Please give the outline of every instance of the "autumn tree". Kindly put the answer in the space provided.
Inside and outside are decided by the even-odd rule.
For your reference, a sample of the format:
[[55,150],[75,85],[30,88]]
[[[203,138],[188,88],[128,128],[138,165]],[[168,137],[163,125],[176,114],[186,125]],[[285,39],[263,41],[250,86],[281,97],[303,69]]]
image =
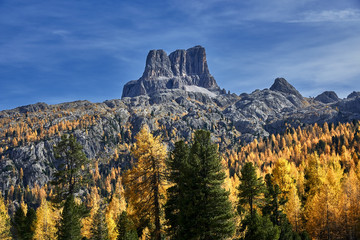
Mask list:
[[0,239],[7,240],[11,240],[11,231],[10,233],[11,225],[10,218],[8,214],[8,210],[4,202],[4,200],[1,195],[0,198]]
[[57,219],[58,221],[59,216],[57,211],[52,207],[50,202],[46,201],[46,199],[42,199],[41,205],[37,208],[36,213],[36,221],[35,226],[34,239],[45,240],[49,240],[56,239],[56,231],[57,233],[56,224]]
[[162,232],[161,225],[161,208],[164,198],[165,188],[164,190],[165,178],[165,160],[167,156],[166,146],[161,143],[159,137],[154,137],[150,132],[148,127],[144,126],[136,136],[136,142],[132,149],[132,154],[137,161],[133,167],[124,174],[123,182],[126,187],[125,192],[128,202],[133,208],[133,214],[138,220],[138,227],[143,228],[147,221],[148,222],[154,225],[152,233],[154,239],[159,240],[161,239]]

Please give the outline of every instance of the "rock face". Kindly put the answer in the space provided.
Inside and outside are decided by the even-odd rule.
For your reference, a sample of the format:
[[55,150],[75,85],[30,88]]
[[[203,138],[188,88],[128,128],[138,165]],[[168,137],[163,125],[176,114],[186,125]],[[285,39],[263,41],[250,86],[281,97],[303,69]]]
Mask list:
[[299,98],[302,98],[302,95],[290,84],[283,78],[276,78],[274,83],[270,88],[270,90],[281,92],[286,94],[290,94],[294,95]]
[[360,92],[358,91],[359,92],[354,91],[346,97],[349,99],[352,98],[360,97]]
[[196,46],[186,50],[177,50],[173,52],[168,56],[164,50],[151,50],[147,56],[145,69],[141,78],[137,80],[127,83],[124,87],[122,97],[134,97],[142,95],[150,95],[168,90],[177,89],[181,89],[186,90],[186,86],[194,86],[204,88],[213,92],[219,92],[220,89],[215,80],[210,73],[207,65],[205,49],[200,46]]
[[329,103],[331,103],[336,102],[340,100],[336,93],[333,91],[326,91],[316,97],[315,100],[319,101],[326,104]]

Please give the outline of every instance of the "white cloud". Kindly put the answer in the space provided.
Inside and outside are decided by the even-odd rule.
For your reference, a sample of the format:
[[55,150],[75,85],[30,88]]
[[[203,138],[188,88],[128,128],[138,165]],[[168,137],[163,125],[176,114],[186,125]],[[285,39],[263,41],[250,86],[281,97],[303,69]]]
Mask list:
[[360,10],[354,9],[346,9],[342,10],[333,10],[313,11],[309,11],[302,14],[300,15],[302,15],[299,19],[291,20],[288,22],[300,23],[304,22],[304,23],[325,22],[347,22],[360,21]]

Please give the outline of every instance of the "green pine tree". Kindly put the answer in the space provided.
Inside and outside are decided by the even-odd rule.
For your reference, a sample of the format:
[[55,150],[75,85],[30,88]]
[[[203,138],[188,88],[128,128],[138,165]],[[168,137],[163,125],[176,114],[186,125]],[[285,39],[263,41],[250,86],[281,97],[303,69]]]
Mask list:
[[118,224],[117,222],[117,227],[118,235],[117,240],[138,240],[138,237],[135,225],[134,224],[130,218],[128,217],[126,212],[124,210],[119,217]]
[[239,200],[238,209],[239,214],[242,214],[247,206],[249,207],[251,217],[255,214],[255,206],[259,205],[262,198],[263,193],[264,189],[264,185],[261,178],[257,178],[256,170],[252,163],[245,163],[241,170],[241,174],[240,174],[239,178],[241,182],[238,188],[239,192],[238,196]]
[[58,240],[67,240],[69,239],[74,240],[81,239],[81,218],[85,216],[88,212],[84,205],[76,205],[74,199],[74,194],[78,192],[85,184],[89,182],[90,177],[89,172],[87,169],[89,162],[85,154],[82,150],[82,146],[78,143],[73,135],[63,135],[60,142],[54,148],[55,157],[60,163],[54,175],[53,181],[51,182],[55,190],[55,197],[52,199],[54,203],[58,203],[58,207],[64,206],[58,226]]
[[91,232],[92,236],[90,240],[109,240],[107,225],[106,224],[104,210],[100,207],[96,213],[91,228]]
[[33,238],[34,233],[35,229],[36,213],[36,212],[33,208],[29,207],[27,212],[24,223],[25,223],[24,230],[24,240],[32,240]]
[[16,209],[14,216],[12,220],[12,230],[14,238],[15,239],[20,239],[20,240],[24,239],[25,231],[26,224],[25,223],[26,216],[24,212],[22,207],[21,206]]
[[231,203],[228,198],[230,194],[222,187],[225,177],[216,144],[211,143],[210,132],[201,130],[195,132],[194,142],[189,152],[184,143],[178,143],[173,151],[168,165],[170,172],[170,181],[176,185],[168,191],[170,198],[166,206],[167,218],[169,224],[173,239],[202,239],[206,240],[219,239],[225,239],[231,237],[234,232],[234,226]]
[[279,227],[273,224],[270,219],[269,216],[262,216],[257,213],[258,212],[254,210],[253,215],[249,214],[247,214],[242,222],[242,225],[240,231],[245,232],[245,236],[244,236],[243,240],[257,240],[261,239],[266,240],[278,240],[280,235],[280,231]]
[[166,162],[168,169],[170,169],[168,180],[174,184],[169,188],[167,190],[167,201],[165,205],[165,213],[168,234],[172,239],[177,239],[180,237],[178,235],[181,231],[180,217],[182,212],[187,211],[184,207],[184,197],[183,192],[185,181],[185,175],[187,161],[189,154],[189,148],[182,139],[181,141],[175,143],[175,148],[170,154],[169,158]]
[[78,143],[73,135],[66,135],[66,134],[61,137],[61,141],[54,148],[54,153],[55,157],[60,163],[57,170],[54,174],[54,178],[51,182],[55,189],[55,197],[52,201],[56,203],[60,203],[67,199],[70,196],[78,192],[82,186],[89,182],[90,177],[89,172],[86,168],[88,167],[89,161],[85,154],[82,150],[82,146]]
[[80,207],[76,204],[74,200],[74,196],[70,195],[66,200],[64,206],[58,228],[57,236],[58,236],[57,240],[80,240],[82,239],[81,232],[81,214]]
[[268,173],[265,177],[266,188],[264,194],[265,200],[265,204],[262,208],[263,215],[268,216],[273,224],[279,227],[280,231],[279,240],[299,239],[301,237],[297,233],[292,230],[292,226],[288,220],[286,214],[282,212],[282,207],[288,200],[281,198],[281,191],[278,185],[274,184],[272,176]]
[[19,207],[16,211],[14,215],[12,223],[13,227],[13,234],[15,239],[24,240],[32,240],[33,238],[35,228],[34,226],[36,219],[36,213],[34,209],[33,208],[29,208],[26,215],[25,214],[22,207]]

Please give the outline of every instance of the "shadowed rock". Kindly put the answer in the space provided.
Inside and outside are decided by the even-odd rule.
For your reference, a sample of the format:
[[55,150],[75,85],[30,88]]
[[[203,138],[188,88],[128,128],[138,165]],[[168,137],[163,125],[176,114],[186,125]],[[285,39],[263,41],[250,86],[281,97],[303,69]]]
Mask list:
[[283,78],[276,78],[274,83],[270,88],[270,90],[281,92],[287,94],[292,94],[302,99],[303,98],[301,94],[290,84]]
[[331,103],[336,102],[340,100],[336,93],[333,91],[326,91],[316,97],[315,100],[319,101],[326,104],[329,103]]

